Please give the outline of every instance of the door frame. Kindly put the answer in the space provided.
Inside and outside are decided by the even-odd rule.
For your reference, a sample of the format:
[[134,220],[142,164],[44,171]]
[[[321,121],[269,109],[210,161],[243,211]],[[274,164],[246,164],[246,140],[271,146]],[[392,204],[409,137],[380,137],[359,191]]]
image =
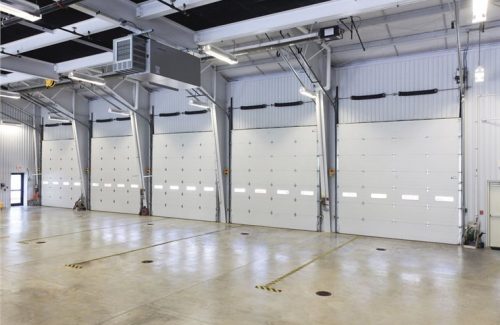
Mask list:
[[490,191],[492,186],[500,186],[500,180],[488,180],[487,183],[487,193],[486,197],[487,201],[486,209],[487,215],[486,213],[487,219],[487,227],[486,232],[488,240],[488,246],[492,247],[491,246],[491,235],[490,231],[491,227],[491,222],[490,201]]
[[[21,177],[21,188],[20,190],[21,194],[21,198],[20,203],[12,204],[12,201],[10,205],[11,206],[24,206],[24,173],[19,172],[15,172],[10,174],[12,180],[12,176],[15,175],[20,175]],[[9,194],[13,191],[11,186]],[[11,198],[9,195],[9,202]],[[16,191],[18,190],[13,190]]]

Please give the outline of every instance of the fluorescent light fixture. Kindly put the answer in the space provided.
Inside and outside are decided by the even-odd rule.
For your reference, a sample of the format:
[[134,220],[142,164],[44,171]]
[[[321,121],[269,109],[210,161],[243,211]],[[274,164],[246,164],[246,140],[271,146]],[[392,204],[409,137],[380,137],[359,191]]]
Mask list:
[[196,191],[196,186],[186,186],[186,190],[189,191]]
[[170,188],[168,189],[173,190],[179,190],[179,186],[175,185],[172,185],[168,187]]
[[472,23],[481,23],[486,21],[487,10],[488,6],[488,1],[490,0],[473,0],[473,10]]
[[81,186],[81,183],[79,182],[74,182],[73,185],[76,186]]
[[124,188],[125,186],[125,184],[117,184],[116,187],[119,188]]
[[484,82],[485,76],[485,72],[484,68],[480,65],[475,69],[474,78],[475,76],[475,81],[476,83],[480,83]]
[[287,195],[289,194],[289,190],[286,190],[278,189],[277,192],[278,195]]
[[68,78],[72,79],[73,80],[85,82],[99,86],[103,86],[106,85],[105,79],[93,76],[92,76],[74,71],[73,71],[68,74]]
[[419,195],[403,194],[402,196],[402,200],[406,200],[417,201],[419,200]]
[[227,63],[233,65],[238,63],[238,59],[233,55],[219,48],[212,45],[204,45],[202,49],[205,54],[215,57],[217,59]]
[[99,187],[99,183],[92,183],[92,187]]
[[355,192],[343,192],[342,195],[342,197],[355,198],[357,197],[357,193]]
[[130,115],[129,113],[114,107],[110,107],[109,109],[108,107],[108,112],[111,113],[129,117]]
[[210,192],[214,191],[214,187],[204,187],[204,191],[209,192]]
[[253,191],[257,194],[266,194],[267,192],[267,190],[265,189],[256,189]]
[[299,93],[304,96],[312,99],[316,99],[317,96],[316,95],[314,92],[310,91],[303,87],[300,87],[299,89]]
[[0,11],[23,19],[33,22],[41,19],[40,9],[38,5],[22,0],[2,0],[0,3]]
[[371,198],[376,199],[387,199],[387,194],[383,193],[371,193]]
[[69,123],[70,121],[71,120],[65,119],[64,118],[57,115],[55,115],[49,114],[48,116],[48,120],[59,122],[65,123]]
[[131,188],[137,189],[139,187],[138,184],[131,184],[130,187]]
[[442,202],[452,202],[454,201],[454,197],[448,196],[435,196],[435,201]]
[[201,108],[206,109],[208,109],[210,107],[208,103],[195,99],[190,99],[189,101],[189,105],[192,106]]
[[163,185],[154,185],[154,189],[163,189]]
[[21,98],[21,94],[17,92],[15,92],[4,90],[0,90],[0,97],[2,97],[14,99],[19,99]]
[[246,191],[246,189],[244,188],[236,188],[235,187],[234,192],[239,193],[245,193]]
[[312,196],[314,195],[314,191],[310,191],[304,190],[300,192],[301,195],[306,196]]

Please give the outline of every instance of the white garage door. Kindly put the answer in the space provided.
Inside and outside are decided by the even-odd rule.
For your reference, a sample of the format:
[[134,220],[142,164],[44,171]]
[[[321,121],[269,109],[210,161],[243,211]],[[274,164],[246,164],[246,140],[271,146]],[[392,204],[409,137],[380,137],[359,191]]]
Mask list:
[[317,230],[318,202],[318,171],[316,127],[289,127],[261,129],[239,130],[233,131],[232,144],[232,198],[231,217],[233,223],[310,230]]
[[448,243],[459,243],[460,203],[460,119],[443,119],[436,120],[347,124],[339,124],[338,161],[339,231],[343,233]]
[[216,221],[216,172],[214,136],[212,132],[193,132],[191,133],[163,134],[154,135],[153,142],[153,197],[152,206],[154,215],[159,216],[212,221]]
[[50,140],[42,142],[42,205],[47,206],[67,208],[72,208],[81,195],[81,183],[75,144],[75,140]]
[[139,166],[133,137],[129,136],[118,137],[92,138],[91,179],[91,210],[138,214],[140,209],[140,181]]

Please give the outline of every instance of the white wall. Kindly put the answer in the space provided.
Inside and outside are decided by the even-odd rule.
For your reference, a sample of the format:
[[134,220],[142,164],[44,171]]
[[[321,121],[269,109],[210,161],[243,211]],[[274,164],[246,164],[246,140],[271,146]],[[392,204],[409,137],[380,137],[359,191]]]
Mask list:
[[[4,125],[0,124],[0,183],[5,183],[10,188],[10,174],[18,172],[25,173],[25,190],[24,197],[25,203],[32,197],[35,180],[33,174],[35,170],[35,165],[33,141],[33,129],[26,126],[18,126]],[[6,191],[0,190],[0,199],[6,207],[10,206],[10,190]]]
[[[433,88],[444,89],[457,88],[454,78],[457,65],[457,58],[455,50],[426,53],[398,58],[381,59],[334,69],[334,87],[338,84],[340,95],[340,123],[347,123],[417,119],[459,117],[457,90],[441,91],[437,94],[417,97],[403,97],[391,96],[381,99],[362,101],[353,101],[347,98],[353,95],[364,95],[384,92],[389,94],[405,90],[420,90]],[[500,180],[500,44],[483,46],[481,52],[482,63],[486,71],[486,81],[481,84],[473,83],[474,70],[477,65],[477,48],[470,49],[468,56],[469,74],[470,78],[464,107],[465,139],[465,177],[466,205],[468,209],[467,220],[472,221],[482,209],[486,214],[487,206],[486,189],[488,180]],[[486,224],[486,218],[484,214],[480,219],[484,231]]]

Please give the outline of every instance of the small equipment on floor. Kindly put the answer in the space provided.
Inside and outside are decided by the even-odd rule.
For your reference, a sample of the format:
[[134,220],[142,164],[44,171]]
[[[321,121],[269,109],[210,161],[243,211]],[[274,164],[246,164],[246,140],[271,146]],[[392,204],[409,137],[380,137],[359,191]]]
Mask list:
[[476,221],[468,224],[465,229],[463,237],[463,241],[464,247],[469,248],[484,248],[484,242],[482,242],[481,238],[484,233],[480,231],[480,224],[477,218]]

